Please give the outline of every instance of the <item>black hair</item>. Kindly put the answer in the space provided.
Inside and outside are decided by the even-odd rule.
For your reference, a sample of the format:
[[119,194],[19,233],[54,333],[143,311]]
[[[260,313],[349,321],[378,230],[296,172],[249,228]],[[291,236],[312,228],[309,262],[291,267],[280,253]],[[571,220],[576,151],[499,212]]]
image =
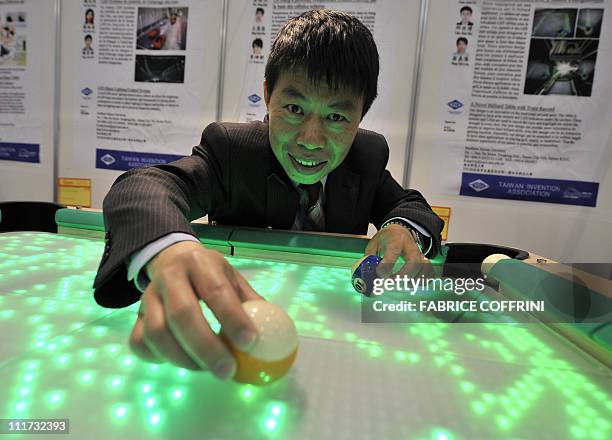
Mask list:
[[13,20],[12,16],[8,15],[7,14],[6,21],[8,23],[12,23],[13,21]]
[[466,45],[468,45],[468,41],[467,38],[463,37],[459,37],[456,42],[456,46],[457,44],[458,46],[459,42],[463,41]]
[[461,13],[465,10],[469,11],[471,15],[473,13],[472,8],[468,6],[465,6],[460,9],[460,13]]
[[84,41],[88,40],[93,41],[93,40],[92,36],[88,34],[88,36],[87,34],[84,38]]
[[265,13],[263,8],[259,7],[256,10],[256,14],[260,12],[261,12],[262,15],[266,14]]
[[262,39],[258,38],[257,38],[253,40],[252,45],[253,49],[255,47],[263,48],[263,43]]
[[265,70],[265,77],[268,88],[268,95],[271,95],[279,75],[283,71],[304,67],[308,78],[315,84],[325,81],[330,89],[335,90],[341,87],[347,87],[364,98],[362,117],[366,114],[377,95],[377,84],[379,72],[379,56],[373,36],[366,26],[353,16],[342,12],[326,9],[308,11],[288,21],[281,29],[272,46]]

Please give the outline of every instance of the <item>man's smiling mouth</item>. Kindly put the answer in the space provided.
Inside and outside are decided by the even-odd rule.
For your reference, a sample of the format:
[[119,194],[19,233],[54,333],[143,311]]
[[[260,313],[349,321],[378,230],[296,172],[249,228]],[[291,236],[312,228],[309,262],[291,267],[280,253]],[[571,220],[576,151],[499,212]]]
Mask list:
[[326,163],[328,161],[318,161],[302,159],[297,158],[290,154],[288,155],[296,162],[300,165],[307,168],[315,168],[320,166]]

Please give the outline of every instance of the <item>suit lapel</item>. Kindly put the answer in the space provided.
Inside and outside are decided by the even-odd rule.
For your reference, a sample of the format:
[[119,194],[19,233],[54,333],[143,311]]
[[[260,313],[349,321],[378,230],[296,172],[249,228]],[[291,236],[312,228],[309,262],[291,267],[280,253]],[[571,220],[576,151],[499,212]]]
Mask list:
[[352,231],[355,219],[355,214],[359,188],[360,184],[360,176],[347,168],[342,164],[335,170],[329,174],[326,182],[325,193],[326,200],[325,207],[326,231],[347,233]]

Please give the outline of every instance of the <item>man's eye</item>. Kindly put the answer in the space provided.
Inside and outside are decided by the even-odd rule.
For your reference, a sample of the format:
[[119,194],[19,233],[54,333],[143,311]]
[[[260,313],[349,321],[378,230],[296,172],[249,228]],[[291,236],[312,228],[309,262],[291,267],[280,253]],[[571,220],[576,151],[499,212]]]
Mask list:
[[328,118],[333,122],[339,122],[346,121],[346,118],[342,115],[335,113],[333,113],[328,116]]
[[300,115],[304,113],[299,105],[291,104],[290,104],[286,106],[287,110],[291,113]]

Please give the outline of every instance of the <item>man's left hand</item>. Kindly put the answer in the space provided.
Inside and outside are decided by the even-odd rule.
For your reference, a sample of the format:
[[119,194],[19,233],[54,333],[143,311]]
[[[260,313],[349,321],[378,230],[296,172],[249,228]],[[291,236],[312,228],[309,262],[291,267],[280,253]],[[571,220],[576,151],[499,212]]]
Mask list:
[[396,274],[415,277],[421,274],[427,276],[433,272],[429,261],[421,252],[417,244],[408,229],[400,225],[395,224],[391,224],[379,230],[370,240],[365,251],[365,255],[376,255],[384,257],[377,270],[379,276],[383,277],[387,277],[392,274],[392,270],[396,262],[397,258],[401,255],[406,262]]

